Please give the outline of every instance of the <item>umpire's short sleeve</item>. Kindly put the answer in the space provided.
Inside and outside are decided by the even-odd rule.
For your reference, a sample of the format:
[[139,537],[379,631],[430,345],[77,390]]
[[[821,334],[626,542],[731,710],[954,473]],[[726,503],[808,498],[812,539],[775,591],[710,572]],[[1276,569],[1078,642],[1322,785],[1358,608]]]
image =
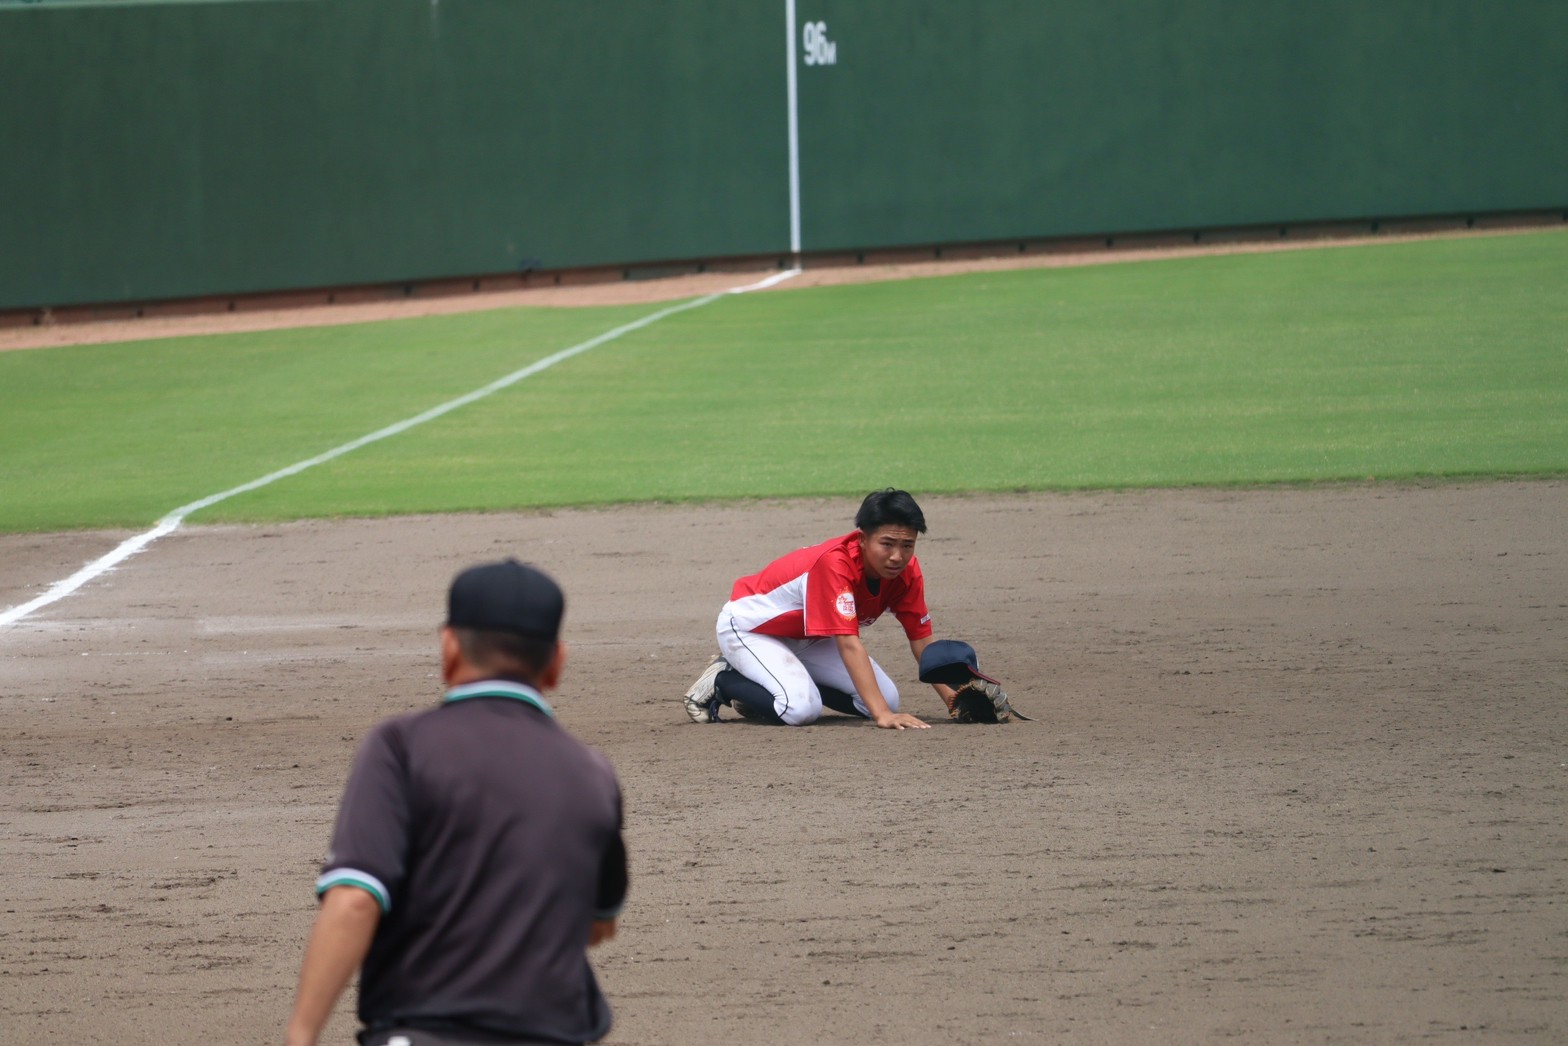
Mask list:
[[328,854],[316,884],[317,896],[336,886],[354,886],[368,891],[386,913],[393,908],[405,879],[410,817],[406,752],[399,720],[389,720],[374,727],[358,749],[342,798]]

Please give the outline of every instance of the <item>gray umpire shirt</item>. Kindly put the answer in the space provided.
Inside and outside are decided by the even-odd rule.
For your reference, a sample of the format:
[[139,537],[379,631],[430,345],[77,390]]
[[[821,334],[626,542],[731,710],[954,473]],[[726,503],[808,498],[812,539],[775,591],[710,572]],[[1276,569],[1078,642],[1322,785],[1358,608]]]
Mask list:
[[365,737],[351,770],[317,893],[345,884],[366,890],[379,902],[383,913],[361,972],[359,1017],[369,1027],[472,1028],[533,1041],[584,1043],[607,1033],[612,1017],[585,954],[591,919],[617,916],[628,885],[618,784],[608,760],[566,733],[538,692],[516,683],[494,680],[452,688],[438,707],[381,722]]

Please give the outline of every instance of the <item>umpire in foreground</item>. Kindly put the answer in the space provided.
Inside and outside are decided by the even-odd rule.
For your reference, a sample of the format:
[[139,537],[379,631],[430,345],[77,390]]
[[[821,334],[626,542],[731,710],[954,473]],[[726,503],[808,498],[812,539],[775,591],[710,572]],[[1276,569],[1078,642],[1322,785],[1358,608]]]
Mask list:
[[384,721],[372,729],[356,754],[316,892],[321,902],[306,948],[286,1042],[313,1045],[354,971],[360,970],[359,1041],[367,1046],[426,1046],[487,1043],[585,1043],[600,1039],[611,1027],[611,1014],[587,958],[586,949],[613,937],[628,883],[619,787],[610,763],[559,727],[542,693],[558,685],[565,655],[559,636],[565,598],[554,580],[537,570],[510,560],[466,569],[453,582],[439,648],[446,696],[433,708]]

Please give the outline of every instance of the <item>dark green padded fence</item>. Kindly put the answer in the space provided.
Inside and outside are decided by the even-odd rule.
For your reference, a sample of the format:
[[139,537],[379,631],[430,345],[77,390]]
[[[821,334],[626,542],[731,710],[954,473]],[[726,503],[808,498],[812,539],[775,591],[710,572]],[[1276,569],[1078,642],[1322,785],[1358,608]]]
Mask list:
[[0,307],[231,292],[749,252],[788,235],[782,15],[778,6],[722,0],[276,0],[272,2],[0,9]]
[[957,0],[801,0],[801,19],[826,23],[836,62],[801,69],[802,237],[814,248],[923,243],[1557,207],[1568,204],[1568,4],[1559,0]]
[[[288,0],[91,6],[0,2],[0,308],[202,295],[563,267],[787,252],[789,242],[785,0]],[[1546,0],[800,0],[797,18],[803,245],[806,251],[1371,217],[1559,208],[1568,205],[1568,2]]]

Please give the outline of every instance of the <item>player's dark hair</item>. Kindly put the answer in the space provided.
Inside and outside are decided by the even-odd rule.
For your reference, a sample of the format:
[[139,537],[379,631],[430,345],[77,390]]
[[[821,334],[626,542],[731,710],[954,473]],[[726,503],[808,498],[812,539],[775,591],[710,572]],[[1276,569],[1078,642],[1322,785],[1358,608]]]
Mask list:
[[556,651],[556,640],[544,637],[524,636],[507,632],[458,627],[452,629],[464,659],[493,678],[508,680],[532,686],[550,662]]
[[892,525],[911,528],[918,533],[925,533],[927,528],[924,516],[919,506],[908,492],[890,487],[867,494],[855,517],[855,525],[861,531],[868,534],[880,527]]

